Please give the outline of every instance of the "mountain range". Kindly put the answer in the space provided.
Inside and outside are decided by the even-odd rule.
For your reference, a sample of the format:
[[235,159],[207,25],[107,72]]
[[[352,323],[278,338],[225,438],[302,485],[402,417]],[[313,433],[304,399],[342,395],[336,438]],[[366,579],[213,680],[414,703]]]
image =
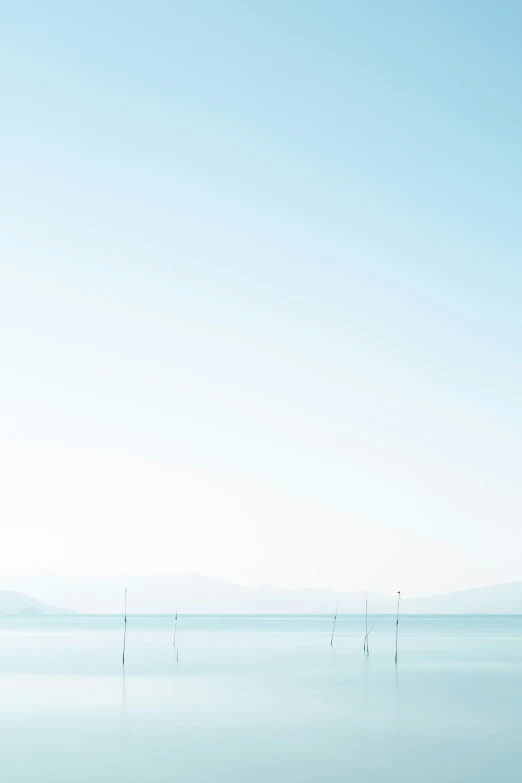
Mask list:
[[19,592],[10,590],[0,590],[0,614],[25,614],[29,615],[46,614],[58,614],[69,613],[69,610],[62,609],[42,602],[29,596]]
[[[86,613],[122,613],[124,589],[128,589],[128,609],[129,613],[280,613],[332,613],[338,605],[339,613],[363,613],[365,604],[365,591],[347,592],[336,592],[326,589],[290,589],[265,586],[251,587],[194,574],[136,576],[124,575],[104,578],[90,577],[65,577],[50,573],[35,576],[0,578],[0,612],[11,612],[30,607],[45,613],[65,611],[52,607],[65,606],[74,611]],[[419,614],[522,614],[522,580],[505,584],[470,589],[427,597],[412,597],[402,594],[401,612]],[[367,592],[369,613],[390,613],[395,611],[397,597]],[[38,600],[29,597],[37,594]]]

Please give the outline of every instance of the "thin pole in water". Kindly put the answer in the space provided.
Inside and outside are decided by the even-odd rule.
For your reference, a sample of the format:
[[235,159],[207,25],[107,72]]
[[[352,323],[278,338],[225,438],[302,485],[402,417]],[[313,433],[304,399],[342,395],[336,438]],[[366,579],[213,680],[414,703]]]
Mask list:
[[178,617],[178,615],[176,612],[175,617],[174,635],[173,642],[173,646],[177,645],[176,644],[176,633]]
[[338,604],[337,604],[335,613],[334,617],[332,633],[331,640],[331,646],[333,646],[333,641],[335,629],[336,622],[338,609]]
[[375,626],[378,622],[378,620],[376,620],[370,628],[366,636],[365,642],[367,655],[369,655],[369,636],[371,632]]
[[125,653],[126,641],[127,619],[127,612],[126,614],[127,606],[127,588],[125,588],[125,602],[124,625],[124,632],[123,649],[122,662],[124,666],[125,664]]
[[401,594],[399,590],[398,592],[397,614],[396,623],[396,645],[395,660],[395,664],[397,664],[398,656],[398,640],[399,618],[399,610],[400,606]]
[[368,608],[367,595],[365,591],[365,618],[366,616],[365,623],[365,637],[363,649],[365,652],[367,648],[368,632]]

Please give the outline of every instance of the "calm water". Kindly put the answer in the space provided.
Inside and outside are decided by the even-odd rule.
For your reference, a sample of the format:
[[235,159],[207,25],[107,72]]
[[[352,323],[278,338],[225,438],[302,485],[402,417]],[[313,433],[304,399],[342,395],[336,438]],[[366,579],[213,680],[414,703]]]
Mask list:
[[293,783],[339,781],[441,783],[455,781],[520,781],[522,773],[522,617],[403,617],[400,628],[398,667],[394,665],[394,617],[381,617],[370,638],[370,657],[363,655],[364,617],[339,617],[333,649],[330,645],[331,617],[179,617],[179,662],[173,648],[173,618],[129,616],[125,673],[121,665],[123,619],[104,616],[22,618],[0,617],[0,781],[17,781],[154,783],[158,781],[254,783],[261,781]]

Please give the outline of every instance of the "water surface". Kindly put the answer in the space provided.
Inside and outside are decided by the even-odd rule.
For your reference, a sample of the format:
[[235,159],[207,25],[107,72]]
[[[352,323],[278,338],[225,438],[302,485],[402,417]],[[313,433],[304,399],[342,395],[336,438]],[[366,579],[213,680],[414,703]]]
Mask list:
[[44,616],[29,618],[0,616],[0,781],[105,782],[151,783],[169,781],[226,783],[349,781],[419,783],[502,781],[508,783],[521,780],[522,617],[495,616],[439,617],[404,616],[400,625],[398,666],[395,662],[395,617],[381,616],[370,637],[370,657],[363,654],[364,618],[359,616],[338,617],[333,648],[330,644],[332,618],[321,616],[179,616],[177,648],[173,645],[174,618],[162,616],[128,616],[126,666],[122,668],[123,619],[110,616]]

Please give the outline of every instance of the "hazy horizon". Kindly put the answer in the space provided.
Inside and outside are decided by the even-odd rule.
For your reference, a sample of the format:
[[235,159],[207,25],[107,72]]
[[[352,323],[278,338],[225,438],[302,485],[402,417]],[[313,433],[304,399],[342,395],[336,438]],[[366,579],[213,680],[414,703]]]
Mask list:
[[[363,614],[367,607],[370,614],[394,614],[397,609],[397,593],[385,594],[361,590],[346,592],[337,592],[324,588],[291,589],[267,585],[249,586],[194,574],[133,576],[128,574],[109,577],[63,577],[50,573],[32,577],[0,578],[0,614],[11,606],[24,606],[23,595],[27,606],[37,605],[39,601],[48,606],[42,610],[46,613],[52,612],[52,608],[88,614],[121,614],[124,607],[124,595],[128,597],[127,610],[129,614],[205,614],[214,615],[237,614],[325,614],[332,616],[336,609],[341,614]],[[400,614],[522,614],[522,580],[514,582],[428,596],[408,595],[401,591]]]
[[[317,584],[304,586],[294,585],[286,585],[264,582],[248,583],[209,575],[199,571],[166,572],[162,571],[138,572],[133,573],[128,571],[102,574],[82,573],[69,574],[48,569],[30,573],[6,573],[0,574],[0,586],[13,580],[34,579],[50,577],[55,577],[66,580],[111,580],[128,578],[133,579],[190,577],[196,577],[205,580],[221,582],[242,587],[260,589],[272,589],[286,591],[299,591],[303,590],[320,591],[328,591],[334,593],[361,594],[365,593],[390,597],[396,597],[398,590],[393,590],[388,593],[377,590],[371,586],[358,586],[347,589],[336,590],[323,584]],[[417,592],[409,595],[402,590],[403,598],[422,598],[445,595],[460,592],[506,586],[522,581],[522,578],[494,583],[480,584],[471,584],[455,590],[436,590],[432,592]]]

